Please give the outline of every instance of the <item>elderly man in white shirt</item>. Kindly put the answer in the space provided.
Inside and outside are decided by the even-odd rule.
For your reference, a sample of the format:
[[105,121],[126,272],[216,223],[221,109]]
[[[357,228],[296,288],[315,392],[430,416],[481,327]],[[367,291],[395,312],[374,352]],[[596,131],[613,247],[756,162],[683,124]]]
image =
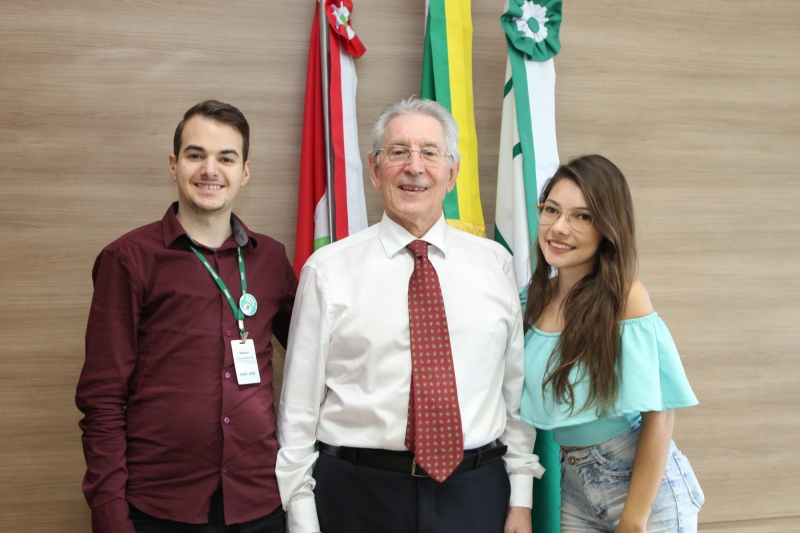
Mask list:
[[275,470],[291,533],[529,533],[533,479],[544,472],[532,450],[536,431],[519,419],[519,407],[523,381],[523,339],[521,314],[511,256],[499,244],[448,227],[441,208],[446,194],[454,188],[459,169],[457,125],[448,111],[434,101],[410,99],[388,107],[374,125],[369,163],[371,181],[382,196],[386,208],[381,223],[316,251],[302,270],[289,337],[278,423],[280,449]]

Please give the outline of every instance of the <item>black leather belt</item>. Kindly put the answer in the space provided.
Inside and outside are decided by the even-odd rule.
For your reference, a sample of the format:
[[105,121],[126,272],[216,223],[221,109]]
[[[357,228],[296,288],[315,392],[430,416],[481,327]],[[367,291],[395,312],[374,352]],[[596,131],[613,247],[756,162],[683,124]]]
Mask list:
[[[406,451],[394,451],[378,449],[343,447],[345,446],[333,446],[320,442],[319,451],[347,461],[352,464],[408,473],[414,477],[429,477],[427,473],[415,462],[413,453]],[[498,441],[494,441],[478,449],[465,450],[463,460],[455,470],[453,474],[476,468],[482,465],[502,457],[507,452],[507,446],[502,444]]]

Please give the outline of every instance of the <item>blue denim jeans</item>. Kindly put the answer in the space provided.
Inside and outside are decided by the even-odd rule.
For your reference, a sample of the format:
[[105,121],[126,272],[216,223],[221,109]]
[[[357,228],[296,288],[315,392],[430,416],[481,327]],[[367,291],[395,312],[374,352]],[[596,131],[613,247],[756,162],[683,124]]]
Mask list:
[[[640,423],[603,443],[586,449],[560,453],[561,473],[561,529],[562,533],[595,532],[614,532],[619,522],[629,489],[635,452],[641,427]],[[697,529],[697,515],[704,501],[703,493],[688,461],[671,441],[666,469],[646,527],[648,533],[695,533]]]

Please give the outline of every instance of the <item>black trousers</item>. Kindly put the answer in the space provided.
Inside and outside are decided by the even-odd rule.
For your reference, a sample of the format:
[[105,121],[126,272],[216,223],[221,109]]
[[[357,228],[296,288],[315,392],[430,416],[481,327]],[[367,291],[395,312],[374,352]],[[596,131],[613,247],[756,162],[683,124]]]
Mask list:
[[364,466],[358,466],[322,452],[318,457],[314,471],[316,481],[315,498],[322,533],[502,533],[508,509],[510,494],[510,485],[503,461],[498,459],[474,469],[453,475],[441,484],[429,478],[415,478],[409,474]]
[[156,518],[139,510],[129,503],[130,517],[137,533],[285,533],[286,524],[284,511],[280,505],[275,511],[263,517],[243,523],[229,525],[225,525],[224,511],[221,488],[216,490],[212,497],[209,510],[209,521],[205,524],[191,524]]

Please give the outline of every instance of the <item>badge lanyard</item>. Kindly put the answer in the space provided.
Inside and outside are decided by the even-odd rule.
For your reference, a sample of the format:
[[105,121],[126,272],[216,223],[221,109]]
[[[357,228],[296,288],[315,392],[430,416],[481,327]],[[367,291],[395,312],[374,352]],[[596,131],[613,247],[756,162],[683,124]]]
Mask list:
[[241,247],[237,247],[238,262],[242,291],[242,296],[239,301],[240,306],[236,305],[229,290],[224,282],[200,251],[196,248],[186,239],[184,243],[198,258],[210,274],[228,301],[233,311],[234,316],[238,323],[242,343],[247,339],[248,334],[244,328],[244,316],[254,316],[257,308],[257,303],[254,297],[247,293],[247,284],[246,280],[245,269]]

